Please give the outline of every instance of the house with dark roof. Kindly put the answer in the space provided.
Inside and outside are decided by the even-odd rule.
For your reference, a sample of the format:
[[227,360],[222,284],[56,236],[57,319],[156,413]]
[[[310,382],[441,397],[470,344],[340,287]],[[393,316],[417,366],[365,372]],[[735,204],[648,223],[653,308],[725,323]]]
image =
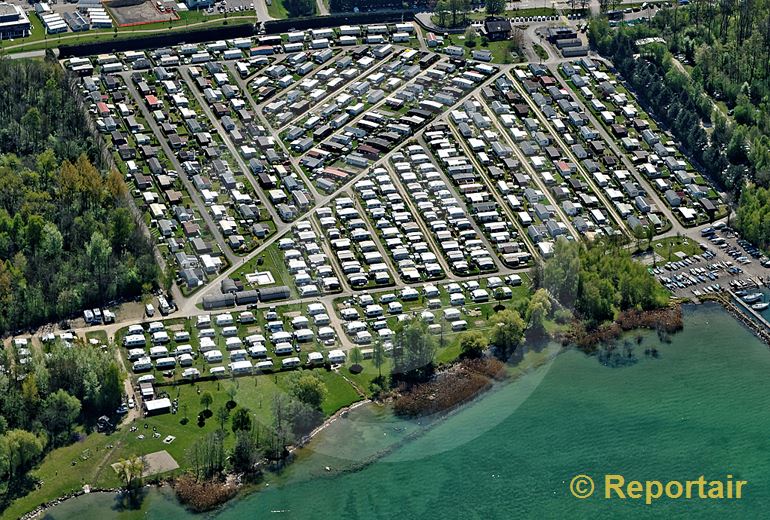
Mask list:
[[504,40],[510,38],[512,28],[511,23],[507,20],[485,20],[482,33],[485,34],[489,40],[493,41],[498,40]]

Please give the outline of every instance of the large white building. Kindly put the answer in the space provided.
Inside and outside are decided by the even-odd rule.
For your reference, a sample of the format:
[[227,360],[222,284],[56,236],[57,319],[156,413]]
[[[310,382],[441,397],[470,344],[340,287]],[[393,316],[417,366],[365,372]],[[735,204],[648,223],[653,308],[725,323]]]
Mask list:
[[29,36],[31,29],[30,21],[23,9],[18,5],[11,4],[4,2],[0,2],[0,40],[5,40],[13,38],[19,38]]

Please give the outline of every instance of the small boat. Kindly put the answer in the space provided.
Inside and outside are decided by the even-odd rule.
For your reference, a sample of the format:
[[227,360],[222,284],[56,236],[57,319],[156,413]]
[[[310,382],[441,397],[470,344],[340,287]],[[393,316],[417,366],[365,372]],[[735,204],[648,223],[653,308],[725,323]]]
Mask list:
[[756,311],[762,311],[770,307],[770,303],[766,302],[761,302],[763,303],[756,303],[752,305],[751,306],[752,309]]
[[743,301],[747,303],[753,303],[757,302],[763,297],[762,293],[757,292],[745,296],[743,297]]

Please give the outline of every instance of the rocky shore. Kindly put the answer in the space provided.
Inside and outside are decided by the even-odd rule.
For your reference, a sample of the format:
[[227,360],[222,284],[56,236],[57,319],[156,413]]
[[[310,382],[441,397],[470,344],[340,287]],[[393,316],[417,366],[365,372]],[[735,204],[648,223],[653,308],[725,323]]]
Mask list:
[[91,488],[85,485],[83,489],[69,493],[49,502],[42,504],[33,510],[20,517],[20,520],[32,520],[40,517],[40,515],[50,508],[60,504],[65,501],[90,493],[119,493],[123,491],[121,488]]

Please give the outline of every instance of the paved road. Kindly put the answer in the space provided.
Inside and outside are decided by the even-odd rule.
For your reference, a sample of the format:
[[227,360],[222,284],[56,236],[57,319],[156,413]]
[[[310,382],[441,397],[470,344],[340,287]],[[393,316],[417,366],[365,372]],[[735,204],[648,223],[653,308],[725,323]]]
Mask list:
[[496,115],[489,107],[486,103],[482,103],[482,109],[490,119],[495,130],[512,150],[521,167],[524,169],[543,194],[548,204],[554,208],[559,220],[566,226],[567,232],[579,241],[580,236],[574,228],[570,220],[563,211],[561,205],[554,199],[551,191],[543,180],[540,172],[536,171],[506,130],[501,124]]
[[120,72],[129,92],[136,102],[144,118],[158,140],[167,158],[172,164],[178,173],[179,178],[185,186],[198,211],[224,255],[232,265],[237,265],[239,259],[226,244],[218,228],[209,213],[198,191],[189,180],[173,150],[169,146],[168,142],[130,78],[131,72]]
[[254,3],[256,15],[259,20],[263,22],[274,19],[270,15],[267,7],[266,0],[255,0]]
[[190,74],[188,66],[183,66],[179,68],[180,74],[188,75],[189,81],[187,85],[204,113],[209,120],[229,151],[234,161],[236,161],[238,167],[260,197],[263,206],[267,209],[277,228],[284,225],[279,217],[277,212],[265,193],[259,184],[253,176],[250,169],[242,157],[235,145],[232,141],[229,134],[222,125],[218,117],[213,114],[208,103],[204,98],[195,85],[194,80]]
[[512,75],[508,74],[508,79],[513,83],[514,87],[524,98],[537,118],[541,123],[548,133],[556,142],[562,151],[566,155],[570,162],[574,164],[596,196],[598,197],[605,209],[615,221],[620,231],[628,236],[629,234],[626,224],[617,213],[615,206],[606,197],[604,191],[599,189],[581,163],[566,144],[556,132],[541,110],[536,105],[530,96],[528,96],[521,85]]

